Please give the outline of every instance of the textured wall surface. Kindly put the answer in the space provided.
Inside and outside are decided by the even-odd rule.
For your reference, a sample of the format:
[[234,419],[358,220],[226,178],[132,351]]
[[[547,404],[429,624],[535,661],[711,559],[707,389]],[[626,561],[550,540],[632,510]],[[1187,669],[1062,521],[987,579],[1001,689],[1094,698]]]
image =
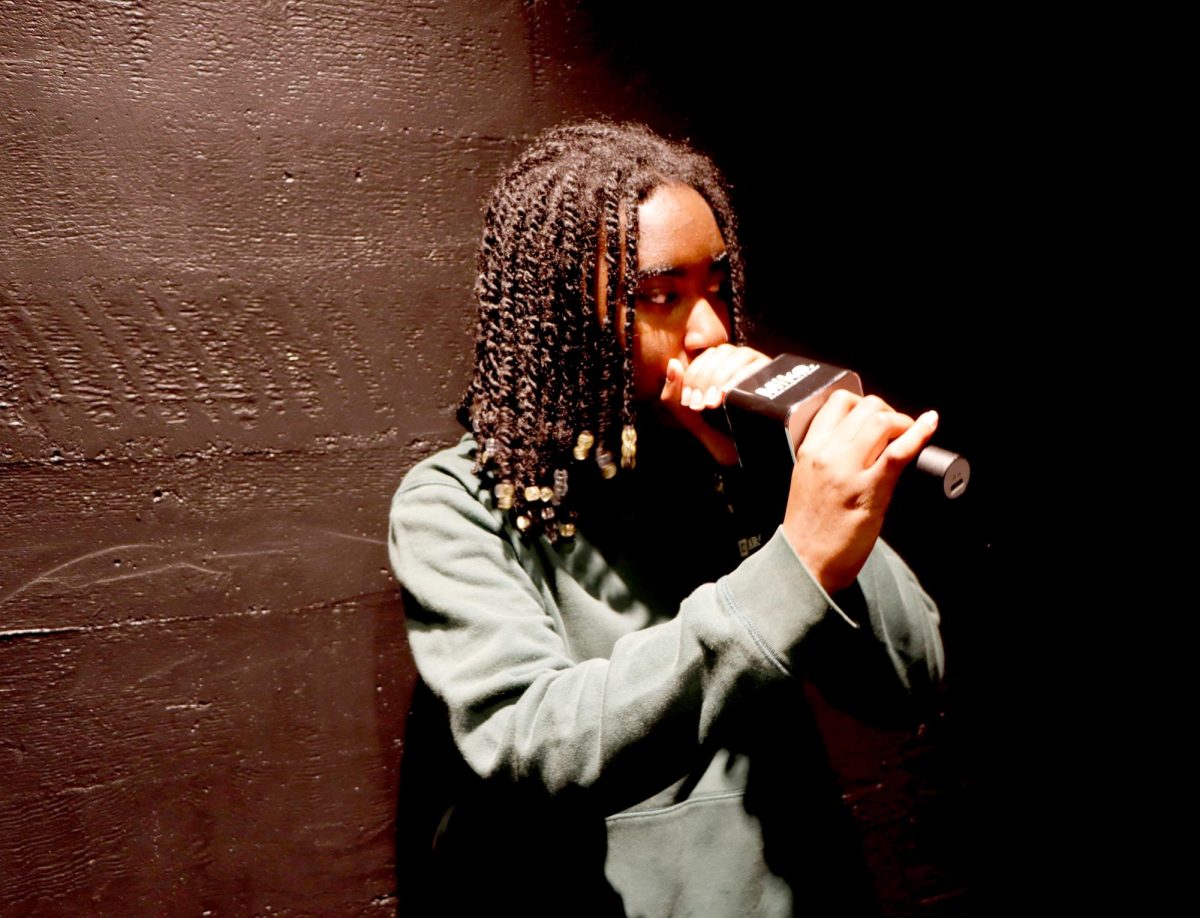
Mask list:
[[[869,183],[816,179],[793,199],[804,208],[841,215],[815,243],[824,274],[795,277],[796,251],[813,247],[811,233],[777,217],[779,180],[812,167],[743,101],[769,94],[781,121],[804,128],[829,117],[794,95],[802,81],[784,55],[760,56],[771,23],[724,24],[719,55],[712,23],[641,10],[635,3],[301,0],[230,4],[216,0],[0,0],[0,828],[0,914],[379,914],[394,909],[397,780],[413,674],[384,546],[386,502],[408,466],[456,434],[451,412],[467,373],[473,318],[468,307],[482,195],[531,133],[568,116],[638,117],[711,148],[740,186],[750,252],[768,266],[754,277],[782,332],[836,336],[838,320],[792,310],[799,287],[828,282],[832,312],[873,290],[847,256],[830,267],[829,252],[861,252],[874,236],[855,232],[870,188],[893,187],[892,176],[868,170]],[[935,797],[963,784],[962,772],[909,784],[931,752],[910,736],[874,736],[838,754],[866,833],[891,825],[868,849],[888,910],[898,915],[963,898],[965,879],[935,845],[918,843],[884,784],[900,795]],[[883,373],[904,364],[876,344]]]

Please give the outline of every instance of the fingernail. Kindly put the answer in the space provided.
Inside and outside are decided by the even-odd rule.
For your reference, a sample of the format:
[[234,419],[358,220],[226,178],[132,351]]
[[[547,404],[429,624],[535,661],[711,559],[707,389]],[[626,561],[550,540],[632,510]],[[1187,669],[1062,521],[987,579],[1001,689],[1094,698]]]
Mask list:
[[692,391],[690,406],[694,410],[701,410],[704,406],[704,393],[702,389],[697,388]]
[[681,405],[686,406],[690,405],[692,390],[690,386],[685,385],[682,390],[680,401]]
[[929,410],[922,414],[919,419],[932,429],[936,430],[939,418],[938,413],[934,410]]
[[705,400],[708,407],[717,407],[720,403],[721,395],[716,385],[711,385],[707,391]]
[[667,369],[667,380],[672,383],[676,382],[682,371],[682,367],[679,361],[673,358],[668,362]]

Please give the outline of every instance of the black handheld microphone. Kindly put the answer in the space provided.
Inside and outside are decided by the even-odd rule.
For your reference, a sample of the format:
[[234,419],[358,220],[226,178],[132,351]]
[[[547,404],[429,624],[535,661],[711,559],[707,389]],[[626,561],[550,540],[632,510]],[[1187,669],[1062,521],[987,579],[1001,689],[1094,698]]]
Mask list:
[[[855,372],[800,356],[784,354],[735,386],[726,395],[725,410],[742,466],[770,476],[772,467],[785,466],[789,474],[797,451],[814,416],[830,395],[839,388],[863,395],[861,380]],[[966,490],[970,475],[970,465],[963,456],[929,444],[918,456],[914,465],[920,470],[941,479],[943,493],[948,498],[959,498]]]

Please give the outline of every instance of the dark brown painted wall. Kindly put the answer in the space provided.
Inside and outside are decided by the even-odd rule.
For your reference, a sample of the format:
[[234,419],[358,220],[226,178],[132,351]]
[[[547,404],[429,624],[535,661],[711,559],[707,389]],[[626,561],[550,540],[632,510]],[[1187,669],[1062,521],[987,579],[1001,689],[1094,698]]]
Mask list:
[[[253,3],[0,0],[0,914],[385,914],[395,906],[396,785],[413,674],[384,545],[387,499],[409,465],[456,435],[451,412],[468,369],[472,316],[468,306],[482,195],[531,133],[570,116],[637,117],[713,149],[740,186],[750,248],[770,264],[756,282],[779,328],[837,338],[824,313],[794,318],[796,227],[773,220],[781,190],[770,176],[813,169],[779,128],[807,130],[830,120],[801,100],[808,80],[769,21],[715,24],[622,3],[298,0]],[[935,850],[913,854],[911,832],[901,828],[867,849],[894,914],[961,897],[964,881]],[[921,760],[908,737],[885,736],[842,759],[869,834],[876,819],[907,824],[875,790],[890,782],[912,791],[898,762]],[[849,220],[823,237],[819,255],[864,247]],[[810,209],[858,184],[827,185],[819,173],[803,203]],[[926,797],[963,783],[959,773],[919,785]]]

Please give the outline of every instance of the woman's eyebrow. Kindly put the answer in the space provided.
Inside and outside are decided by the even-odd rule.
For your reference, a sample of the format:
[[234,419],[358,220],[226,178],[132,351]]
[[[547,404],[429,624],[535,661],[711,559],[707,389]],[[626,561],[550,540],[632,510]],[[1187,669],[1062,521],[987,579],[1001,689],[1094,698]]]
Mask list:
[[[687,266],[669,264],[650,267],[637,272],[637,281],[642,281],[661,276],[678,277],[687,273]],[[728,251],[723,251],[711,259],[708,267],[708,271],[726,270],[728,263]]]

